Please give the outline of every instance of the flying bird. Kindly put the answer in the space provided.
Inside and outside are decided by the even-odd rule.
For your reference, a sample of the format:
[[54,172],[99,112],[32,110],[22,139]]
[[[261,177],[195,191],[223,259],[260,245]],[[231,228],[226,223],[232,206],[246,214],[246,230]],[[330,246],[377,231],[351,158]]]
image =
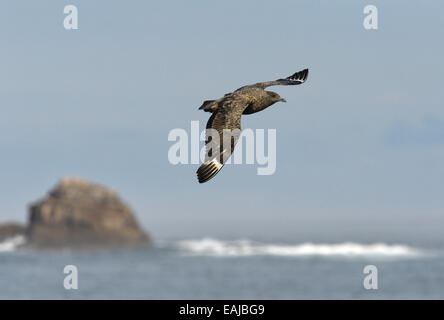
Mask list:
[[[263,110],[277,102],[286,102],[286,100],[280,97],[277,93],[265,90],[266,87],[277,85],[298,85],[304,83],[308,76],[308,69],[304,69],[284,79],[279,79],[274,81],[262,82],[250,85],[244,86],[231,93],[225,94],[221,99],[204,101],[199,110],[212,113],[206,125],[206,157],[205,162],[201,165],[197,171],[197,175],[199,183],[203,183],[213,178],[222,168],[233,152],[236,144],[241,132],[241,118],[242,114],[252,114]],[[214,138],[217,132],[219,139]]]

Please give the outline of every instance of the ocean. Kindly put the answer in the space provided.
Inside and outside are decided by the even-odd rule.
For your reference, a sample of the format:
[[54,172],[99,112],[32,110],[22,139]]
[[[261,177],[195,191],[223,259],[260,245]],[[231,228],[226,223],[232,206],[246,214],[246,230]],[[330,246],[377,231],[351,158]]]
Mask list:
[[[109,250],[90,252],[74,252],[70,251],[44,252],[28,251],[16,248],[26,239],[18,237],[0,243],[0,299],[444,299],[444,247],[440,244],[416,246],[403,243],[370,243],[348,242],[328,243],[279,241],[273,242],[248,239],[221,239],[207,238],[157,241],[152,248],[129,250]],[[65,279],[70,273],[64,274],[64,268],[68,265],[76,266],[79,288],[67,290],[64,285]],[[364,286],[365,278],[370,274],[364,274],[364,268],[370,265],[376,267],[376,286],[369,289]]]

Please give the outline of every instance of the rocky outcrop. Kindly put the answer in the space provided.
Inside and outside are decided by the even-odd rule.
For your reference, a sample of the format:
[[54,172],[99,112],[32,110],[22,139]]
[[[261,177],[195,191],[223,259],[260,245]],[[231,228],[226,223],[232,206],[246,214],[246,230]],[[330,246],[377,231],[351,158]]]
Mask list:
[[0,225],[0,242],[2,242],[13,237],[25,235],[26,231],[26,227],[20,224],[14,223],[7,223]]
[[139,226],[132,211],[119,197],[115,192],[103,186],[78,178],[65,178],[43,199],[30,206],[29,223],[27,230],[28,246],[35,248],[86,248],[109,247],[127,247],[144,246],[150,244],[150,238]]

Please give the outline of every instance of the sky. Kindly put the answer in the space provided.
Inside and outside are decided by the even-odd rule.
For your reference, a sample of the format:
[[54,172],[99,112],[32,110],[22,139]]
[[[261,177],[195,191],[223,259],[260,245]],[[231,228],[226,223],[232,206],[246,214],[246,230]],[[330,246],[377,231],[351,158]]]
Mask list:
[[[237,237],[256,235],[270,238],[298,234],[308,238],[322,235],[328,240],[329,235],[342,229],[375,237],[382,231],[404,234],[417,230],[426,233],[444,224],[444,90],[444,42],[444,3],[437,1],[288,1],[130,1],[9,1],[0,2],[0,221],[26,221],[28,204],[41,198],[64,176],[75,175],[112,187],[133,208],[144,227],[157,238],[206,236]],[[288,102],[277,104],[260,113],[242,117],[242,128],[277,129],[277,165],[275,175],[256,176],[257,165],[227,166],[209,183],[198,185],[195,175],[198,165],[171,165],[168,160],[168,133],[175,128],[190,130],[190,121],[198,120],[203,129],[209,114],[197,110],[203,100],[216,99],[242,85],[284,77],[306,67],[311,70],[306,84],[293,87],[272,87]],[[70,4],[78,6],[79,30],[65,30],[63,7]],[[378,30],[365,30],[363,8],[369,4],[378,7]]]

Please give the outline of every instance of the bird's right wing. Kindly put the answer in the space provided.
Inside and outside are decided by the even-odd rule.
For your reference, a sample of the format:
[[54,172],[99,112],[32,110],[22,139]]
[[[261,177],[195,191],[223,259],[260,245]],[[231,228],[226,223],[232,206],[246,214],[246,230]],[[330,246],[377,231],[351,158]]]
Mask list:
[[308,77],[309,70],[308,69],[304,69],[284,79],[279,79],[274,81],[262,82],[247,86],[241,88],[237,90],[239,90],[250,87],[255,87],[264,89],[270,86],[279,85],[298,85],[304,83]]
[[208,120],[206,128],[206,157],[205,162],[201,165],[197,171],[198,179],[200,183],[204,183],[214,177],[222,168],[233,152],[236,144],[241,134],[241,116],[243,111],[247,108],[249,103],[240,98],[235,98],[231,97],[224,102],[222,106],[215,111]]

